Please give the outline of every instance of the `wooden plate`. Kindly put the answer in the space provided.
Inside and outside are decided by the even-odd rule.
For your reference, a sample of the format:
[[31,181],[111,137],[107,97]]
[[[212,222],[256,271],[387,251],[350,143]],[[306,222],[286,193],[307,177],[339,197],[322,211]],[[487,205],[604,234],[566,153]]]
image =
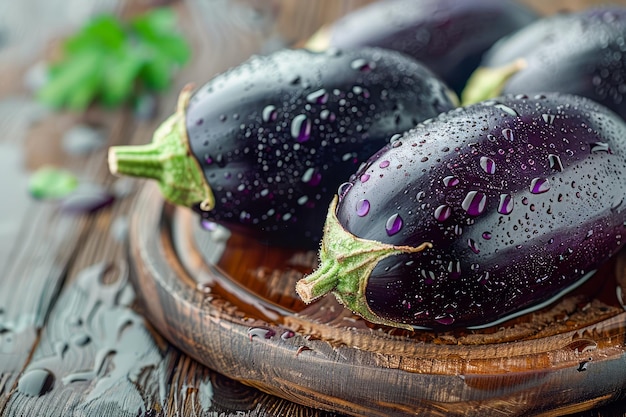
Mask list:
[[626,318],[622,298],[622,288],[626,289],[626,255],[622,253],[576,291],[540,311],[520,317],[493,328],[442,333],[401,330],[372,325],[339,306],[332,296],[305,307],[295,294],[294,283],[315,264],[316,253],[265,247],[213,224],[201,227],[196,216],[187,209],[176,208],[162,201],[155,186],[148,184],[138,197],[131,223],[130,250],[133,280],[150,322],[172,343],[207,366],[231,378],[300,404],[351,415],[385,416],[398,415],[556,415],[582,411],[619,398],[626,387]]

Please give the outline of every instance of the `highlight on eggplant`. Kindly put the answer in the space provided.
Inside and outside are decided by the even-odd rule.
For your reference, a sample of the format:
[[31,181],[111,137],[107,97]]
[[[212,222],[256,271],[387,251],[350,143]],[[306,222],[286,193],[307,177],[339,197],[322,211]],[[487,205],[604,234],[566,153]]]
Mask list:
[[448,0],[385,0],[372,3],[350,13],[330,25],[319,30],[307,43],[307,47],[317,50],[333,47],[344,49],[367,46],[381,47],[402,52],[418,60],[440,77],[456,92],[460,93],[471,73],[480,63],[483,54],[499,39],[533,22],[537,17],[536,13],[525,5],[514,0],[474,0],[470,1]]
[[453,110],[419,125],[380,150],[341,188],[329,210],[319,257],[319,267],[297,283],[296,290],[307,304],[332,291],[345,306],[371,322],[404,328],[452,329],[458,327],[488,327],[544,306],[581,284],[623,246],[626,221],[626,124],[617,114],[587,98],[553,93],[534,97],[506,96]]
[[484,56],[481,66],[474,72],[462,94],[462,101],[465,105],[505,94],[529,94],[548,91],[580,95],[594,100],[613,110],[624,118],[626,114],[626,7],[614,5],[605,5],[574,12],[564,12],[542,18],[497,42]]
[[394,136],[457,105],[456,95],[434,74],[416,61],[397,52],[374,48],[360,48],[348,51],[335,50],[317,53],[301,49],[286,49],[267,56],[257,56],[211,80],[195,92],[188,88],[181,93],[177,111],[156,130],[152,143],[146,145],[112,147],[108,153],[111,173],[149,178],[157,181],[165,198],[172,203],[193,208],[202,218],[239,230],[265,243],[284,246],[318,248],[327,207],[339,183]]

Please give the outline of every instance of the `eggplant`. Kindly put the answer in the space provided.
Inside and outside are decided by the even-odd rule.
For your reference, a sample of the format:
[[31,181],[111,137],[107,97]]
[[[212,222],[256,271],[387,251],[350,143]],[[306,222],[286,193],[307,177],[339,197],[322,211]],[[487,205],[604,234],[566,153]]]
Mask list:
[[547,16],[500,40],[486,53],[479,69],[475,71],[462,94],[463,103],[468,104],[504,94],[530,94],[548,91],[580,95],[595,100],[626,118],[626,8],[618,6],[603,6],[580,11]]
[[254,56],[241,65],[216,76],[194,93],[188,88],[181,93],[177,111],[156,130],[152,143],[146,145],[111,147],[109,153],[109,166],[112,173],[156,179],[165,198],[175,204],[190,207],[197,212],[202,220],[216,222],[267,244],[317,249],[321,237],[327,207],[339,183],[396,134],[406,131],[421,121],[457,106],[456,95],[437,77],[416,61],[397,52],[371,48],[348,51],[336,50],[318,53],[302,49],[285,49],[266,56]]
[[376,2],[353,11],[329,26],[322,29],[312,37],[307,46],[319,50],[330,46],[345,49],[367,46],[381,47],[402,52],[418,60],[438,75],[456,92],[460,93],[470,75],[479,65],[483,54],[499,39],[533,22],[537,17],[536,13],[524,5],[513,0],[486,0],[470,1],[448,0],[388,0]]
[[296,283],[297,294],[307,303],[332,291],[342,304],[371,322],[403,328],[425,328],[439,330],[487,327],[543,307],[581,284],[622,247],[626,221],[626,124],[618,115],[593,101],[578,96],[550,93],[534,97],[507,96],[456,109],[421,124],[380,150],[340,188],[329,209],[317,269]]

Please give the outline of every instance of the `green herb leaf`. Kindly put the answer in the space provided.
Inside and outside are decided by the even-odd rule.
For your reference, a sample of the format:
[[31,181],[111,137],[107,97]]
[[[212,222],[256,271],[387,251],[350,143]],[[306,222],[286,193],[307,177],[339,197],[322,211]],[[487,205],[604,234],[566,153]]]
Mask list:
[[174,72],[190,59],[191,49],[186,40],[176,33],[176,15],[171,9],[161,8],[140,15],[128,22],[120,21],[117,17],[106,15],[96,17],[64,42],[64,58],[51,66],[47,83],[38,92],[37,96],[40,101],[54,108],[68,108],[76,110],[83,110],[96,100],[110,107],[133,101],[146,92],[163,91],[169,87]]
[[[40,101],[55,108],[65,107],[78,108],[78,109],[86,107],[97,92],[97,87],[101,72],[102,55],[96,51],[85,50],[58,64],[50,74],[48,82],[39,90],[37,95]],[[77,98],[79,95],[81,99]]]
[[69,195],[78,185],[78,180],[73,174],[68,171],[50,167],[43,167],[34,172],[30,178],[28,188],[30,194],[37,199],[58,199]]
[[133,94],[136,81],[144,64],[144,60],[136,55],[132,49],[126,48],[126,50],[114,58],[110,58],[109,64],[105,66],[102,89],[102,100],[105,105],[112,107],[119,105],[128,100]]
[[121,47],[126,41],[127,34],[123,25],[116,17],[108,15],[102,15],[95,18],[79,32],[71,38],[67,39],[64,45],[65,51],[70,54],[79,52],[88,49],[97,48],[103,50],[115,50]]

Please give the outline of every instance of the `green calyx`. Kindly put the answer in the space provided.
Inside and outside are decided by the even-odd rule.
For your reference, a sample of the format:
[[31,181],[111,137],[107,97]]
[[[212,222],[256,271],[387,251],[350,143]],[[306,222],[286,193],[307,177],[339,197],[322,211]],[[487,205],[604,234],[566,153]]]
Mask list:
[[319,265],[317,269],[297,282],[296,291],[305,303],[309,303],[330,292],[334,293],[340,303],[370,322],[380,324],[412,330],[411,326],[406,324],[389,320],[378,316],[368,307],[365,292],[370,274],[378,263],[387,257],[404,253],[415,253],[431,247],[431,243],[426,242],[416,247],[408,246],[397,246],[370,240],[358,238],[343,228],[336,217],[337,196],[335,196],[329,208],[324,230],[324,235],[319,253]]
[[145,145],[131,146],[115,146],[110,148],[108,157],[109,169],[112,174],[147,178],[156,180],[165,199],[177,205],[189,207],[199,203],[202,210],[208,211],[214,209],[215,201],[212,191],[204,176],[198,161],[194,158],[190,149],[186,128],[186,110],[192,90],[191,86],[187,86],[182,91],[179,97],[177,111],[164,122],[159,127],[155,132],[151,143]]
[[498,67],[480,67],[476,69],[469,79],[461,95],[461,101],[464,106],[499,96],[502,92],[508,79],[527,66],[527,62],[521,58],[506,65]]

